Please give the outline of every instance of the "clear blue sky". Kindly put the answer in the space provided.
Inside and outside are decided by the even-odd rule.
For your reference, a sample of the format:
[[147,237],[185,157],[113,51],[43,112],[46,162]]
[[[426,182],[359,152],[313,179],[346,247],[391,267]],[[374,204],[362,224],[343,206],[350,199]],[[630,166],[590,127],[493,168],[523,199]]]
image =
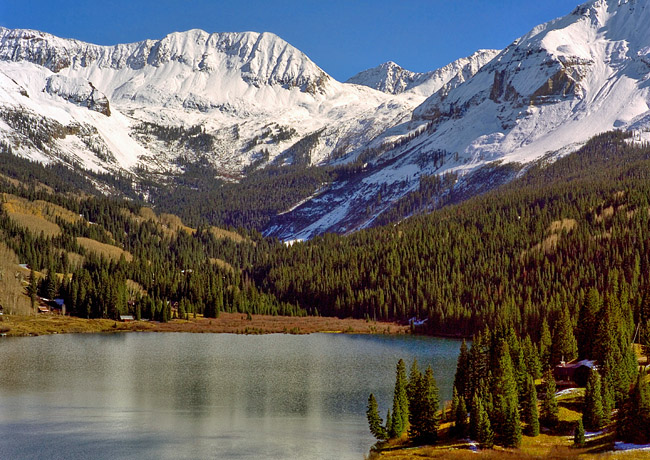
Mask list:
[[61,36],[106,45],[161,38],[171,32],[198,28],[211,32],[238,31],[268,31],[277,34],[304,52],[317,64],[336,79],[343,81],[360,71],[391,60],[410,70],[421,72],[435,69],[482,48],[503,48],[538,24],[568,14],[581,0],[319,0],[154,0],[0,0],[0,25],[9,28],[31,28]]

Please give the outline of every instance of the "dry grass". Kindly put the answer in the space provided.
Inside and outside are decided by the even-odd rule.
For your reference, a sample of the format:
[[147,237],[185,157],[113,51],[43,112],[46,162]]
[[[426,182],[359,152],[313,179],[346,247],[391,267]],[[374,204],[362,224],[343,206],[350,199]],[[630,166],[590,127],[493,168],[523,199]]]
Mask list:
[[542,242],[535,245],[531,248],[531,251],[538,252],[542,251],[546,254],[553,252],[557,246],[559,239],[559,234],[552,234],[543,240]]
[[66,209],[54,204],[39,200],[35,201],[31,201],[9,194],[3,194],[3,208],[12,219],[19,225],[35,234],[39,234],[42,232],[47,236],[56,236],[60,235],[61,231],[60,227],[56,224],[56,219],[60,218],[68,222],[77,222],[82,218]]
[[139,213],[139,217],[140,217],[146,220],[150,220],[157,221],[157,217],[154,211],[150,208],[142,207]]
[[568,232],[572,231],[577,225],[577,221],[574,219],[564,219],[552,222],[549,227],[548,232],[551,233],[560,233],[564,230]]
[[210,230],[215,237],[220,238],[227,238],[232,240],[237,243],[241,243],[246,240],[243,236],[235,232],[229,231],[221,228],[215,227],[210,227]]
[[491,450],[481,450],[473,451],[467,442],[460,440],[444,441],[437,445],[412,448],[401,448],[389,445],[388,450],[370,454],[370,459],[410,460],[423,459],[440,459],[459,460],[480,458],[485,459],[492,459],[535,460],[550,459],[557,460],[578,458],[588,460],[593,460],[605,458],[620,459],[650,459],[650,452],[641,451],[619,452],[610,450],[613,448],[611,433],[590,439],[583,448],[574,448],[572,436],[541,434],[536,437],[523,436],[521,445],[519,449],[505,449],[498,446]]
[[563,231],[570,232],[577,227],[577,221],[574,219],[561,219],[563,220],[554,221],[550,224],[547,232],[550,234],[541,242],[536,244],[529,249],[521,252],[520,259],[522,260],[530,253],[539,253],[550,254],[556,249],[562,233]]
[[361,334],[376,333],[407,334],[409,328],[393,323],[377,323],[361,320],[314,317],[301,318],[277,316],[253,315],[251,320],[247,320],[247,315],[238,313],[221,313],[219,319],[201,318],[186,320],[173,320],[167,323],[144,321],[137,321],[124,323],[111,320],[90,320],[66,316],[53,315],[25,316],[4,316],[3,326],[9,335],[16,336],[39,335],[57,333],[106,332],[119,332],[138,331],[161,332],[222,333],[252,334],[281,333],[302,334],[320,332],[341,332]]
[[111,320],[93,319],[85,319],[58,315],[40,314],[37,316],[5,316],[2,322],[2,327],[5,329],[8,336],[33,336],[64,333],[91,333],[120,331],[126,323],[119,323]]
[[77,237],[76,240],[79,245],[91,252],[98,254],[116,261],[123,255],[127,261],[131,261],[133,257],[130,253],[115,246],[99,242],[95,240],[83,237]]
[[600,214],[596,216],[596,221],[598,222],[602,222],[603,220],[611,218],[614,214],[614,207],[612,206],[608,206],[610,207],[605,208]]
[[128,292],[131,299],[135,298],[139,295],[143,296],[147,294],[146,290],[138,283],[132,280],[128,279],[127,278],[126,283]]
[[[140,209],[139,215],[136,215],[127,210],[122,210],[126,215],[138,222],[149,221],[156,222],[167,236],[174,236],[177,232],[182,231],[189,233],[193,233],[197,230],[184,224],[177,215],[163,213],[157,216],[153,209],[144,207]],[[246,241],[243,236],[235,232],[216,227],[210,227],[211,233],[218,238],[227,238],[239,243]]]
[[0,179],[1,179],[16,187],[22,187],[23,185],[21,182],[16,179],[10,177],[3,174],[0,174]]
[[150,208],[144,207],[140,209],[139,215],[135,215],[126,209],[122,211],[125,215],[139,223],[146,221],[150,221],[158,224],[161,230],[168,236],[174,236],[179,231],[185,231],[188,233],[194,233],[196,230],[183,224],[181,219],[177,216],[172,214],[162,214],[159,216]]
[[68,252],[67,255],[68,255],[68,259],[70,266],[71,269],[78,268],[82,266],[84,261],[84,256],[81,255],[73,252]]
[[227,262],[221,259],[215,258],[211,258],[209,259],[211,264],[219,266],[221,268],[234,272],[235,270],[233,266]]
[[5,209],[12,212],[28,214],[41,217],[53,223],[56,223],[56,218],[60,218],[66,222],[75,223],[84,219],[80,216],[58,205],[40,200],[32,201],[9,194],[2,194],[5,201]]
[[8,215],[15,223],[36,235],[38,235],[42,232],[46,237],[53,237],[61,235],[61,228],[56,224],[52,223],[41,217],[28,214],[18,213],[11,211],[5,209]]
[[168,214],[162,213],[158,218],[158,222],[164,227],[169,229],[173,231],[173,232],[184,231],[191,234],[195,232],[196,230],[183,224],[182,220],[177,216],[172,214]]
[[25,293],[24,283],[28,277],[30,271],[22,269],[18,266],[18,259],[14,252],[3,243],[0,242],[0,302],[6,314],[27,314],[31,313],[31,303]]

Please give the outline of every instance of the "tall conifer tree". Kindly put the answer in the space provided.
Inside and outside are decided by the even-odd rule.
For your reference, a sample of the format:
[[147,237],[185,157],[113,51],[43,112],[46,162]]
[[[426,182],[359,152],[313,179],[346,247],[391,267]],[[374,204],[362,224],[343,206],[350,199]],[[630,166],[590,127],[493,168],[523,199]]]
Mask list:
[[390,437],[401,437],[408,427],[409,414],[407,390],[408,381],[407,381],[405,365],[404,361],[401,358],[398,362],[396,369],[396,381],[394,391],[392,421]]
[[549,427],[555,427],[559,420],[559,411],[556,396],[556,384],[551,370],[549,369],[544,373],[542,390],[544,397],[541,406],[540,419],[543,424]]
[[366,413],[370,431],[373,436],[379,440],[384,440],[388,437],[385,429],[383,425],[383,422],[378,412],[378,405],[376,400],[373,394],[370,394],[368,401],[367,409]]
[[587,429],[595,431],[600,429],[603,425],[604,416],[603,411],[602,392],[602,388],[600,375],[596,369],[592,369],[589,375],[585,390],[583,417],[585,426]]

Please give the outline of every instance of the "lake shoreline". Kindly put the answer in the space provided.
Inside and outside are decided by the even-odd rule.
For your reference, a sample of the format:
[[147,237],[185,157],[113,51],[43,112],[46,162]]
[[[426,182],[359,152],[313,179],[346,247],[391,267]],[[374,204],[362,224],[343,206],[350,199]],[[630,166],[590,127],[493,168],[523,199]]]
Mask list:
[[339,333],[360,334],[382,334],[397,335],[410,333],[410,327],[393,322],[380,322],[349,318],[345,319],[326,317],[297,317],[262,315],[253,315],[249,318],[246,314],[222,312],[218,318],[191,318],[187,320],[174,319],[166,323],[151,321],[132,321],[126,322],[104,319],[87,319],[68,316],[54,315],[24,316],[8,315],[0,316],[0,334],[9,337],[19,337],[55,334],[82,333],[154,332],[217,333],[252,334],[283,334]]

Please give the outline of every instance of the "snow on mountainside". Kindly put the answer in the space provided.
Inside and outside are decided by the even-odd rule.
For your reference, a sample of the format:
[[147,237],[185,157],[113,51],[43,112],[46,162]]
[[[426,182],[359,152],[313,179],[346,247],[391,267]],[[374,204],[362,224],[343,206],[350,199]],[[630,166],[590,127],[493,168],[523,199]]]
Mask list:
[[[407,120],[413,108],[424,100],[420,96],[396,97],[361,87],[339,83],[330,77],[301,52],[273,34],[252,32],[211,34],[198,30],[171,34],[159,40],[112,46],[99,46],[28,30],[0,29],[0,73],[11,83],[3,86],[3,96],[0,100],[4,137],[12,142],[19,154],[44,160],[74,161],[96,170],[122,170],[141,166],[154,171],[173,171],[178,169],[178,159],[185,161],[204,158],[221,170],[235,174],[251,163],[261,164],[275,160],[316,164],[359,148],[389,127]],[[169,127],[195,133],[198,126],[205,141],[200,149],[189,149],[180,141],[173,145],[150,133],[162,131],[158,127]],[[48,127],[41,135],[48,141],[44,148],[38,148],[21,130],[16,116],[28,120],[41,118]],[[75,134],[75,130],[51,128],[60,125],[64,128],[70,124],[79,125],[97,134],[92,142]],[[87,108],[104,116],[89,114]]]
[[470,78],[483,66],[498,54],[500,50],[480,50],[470,56],[453,62],[439,69],[424,73],[411,72],[390,61],[374,68],[362,71],[345,82],[366,86],[390,94],[398,94],[406,92],[410,92],[428,97],[445,86],[448,90]]
[[454,187],[441,190],[438,199],[450,194],[484,190],[510,179],[520,167],[506,164],[526,164],[542,158],[570,153],[595,134],[616,128],[641,132],[650,132],[650,0],[592,0],[578,7],[569,15],[539,26],[514,42],[470,78],[453,88],[436,92],[415,110],[409,122],[391,128],[369,145],[369,155],[359,151],[360,158],[369,158],[363,177],[336,184],[311,201],[278,218],[267,233],[284,238],[308,238],[326,231],[348,232],[371,225],[379,215],[407,193],[420,189],[424,176],[453,174]]

